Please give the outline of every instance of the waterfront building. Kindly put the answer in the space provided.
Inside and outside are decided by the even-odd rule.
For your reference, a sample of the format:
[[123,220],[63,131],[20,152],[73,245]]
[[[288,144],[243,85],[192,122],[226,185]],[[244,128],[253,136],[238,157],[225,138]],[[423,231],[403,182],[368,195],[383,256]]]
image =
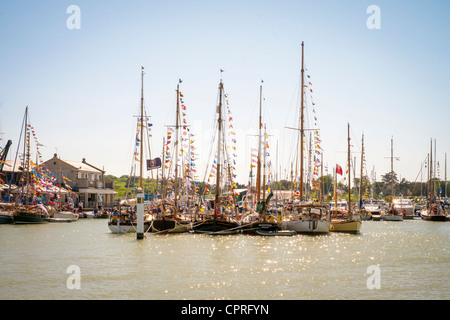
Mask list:
[[48,170],[59,179],[59,174],[61,171],[61,186],[69,188],[78,195],[78,199],[76,199],[76,205],[81,202],[83,203],[83,209],[87,209],[87,210],[101,207],[106,208],[111,208],[114,203],[114,197],[115,193],[114,188],[113,181],[105,181],[104,179],[105,171],[87,162],[84,157],[81,162],[65,160],[59,159],[56,153],[54,157],[48,160],[44,163]]

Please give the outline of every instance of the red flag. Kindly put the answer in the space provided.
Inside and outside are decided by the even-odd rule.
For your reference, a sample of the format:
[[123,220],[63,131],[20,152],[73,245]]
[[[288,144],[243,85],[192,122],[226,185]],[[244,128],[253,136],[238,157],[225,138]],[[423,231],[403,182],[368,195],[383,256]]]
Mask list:
[[342,169],[337,163],[336,165],[336,173],[342,175],[343,174]]

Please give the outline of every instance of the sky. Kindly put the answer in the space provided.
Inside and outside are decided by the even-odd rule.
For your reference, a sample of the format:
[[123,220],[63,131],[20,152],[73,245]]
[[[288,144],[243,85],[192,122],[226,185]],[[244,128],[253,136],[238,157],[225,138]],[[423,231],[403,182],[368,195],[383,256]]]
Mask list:
[[[390,170],[391,138],[395,157],[394,170],[401,178],[421,182],[420,169],[430,150],[430,139],[435,140],[440,179],[444,179],[444,157],[450,150],[450,61],[450,21],[448,17],[450,5],[447,1],[366,0],[270,1],[138,1],[3,1],[0,6],[0,146],[10,139],[14,141],[7,159],[14,159],[25,107],[29,105],[29,118],[39,141],[44,162],[56,152],[63,159],[79,162],[83,159],[115,176],[129,174],[135,140],[136,120],[140,108],[141,66],[145,68],[144,85],[144,104],[153,124],[151,145],[153,157],[160,156],[167,127],[175,122],[176,90],[179,78],[192,130],[197,135],[198,167],[203,181],[203,168],[210,161],[207,157],[216,107],[219,82],[222,78],[233,115],[237,144],[237,181],[248,184],[251,147],[255,149],[259,107],[259,87],[263,79],[263,119],[268,131],[270,153],[280,175],[284,178],[290,169],[296,144],[294,131],[285,127],[297,127],[299,116],[301,45],[304,41],[304,64],[312,85],[324,164],[330,174],[337,163],[345,169],[347,153],[347,125],[351,125],[352,157],[357,159],[355,169],[360,172],[361,137],[363,133],[367,173],[374,171],[378,180]],[[79,20],[73,20],[76,12],[67,9],[72,5],[79,7]],[[367,8],[377,5],[379,15]]]

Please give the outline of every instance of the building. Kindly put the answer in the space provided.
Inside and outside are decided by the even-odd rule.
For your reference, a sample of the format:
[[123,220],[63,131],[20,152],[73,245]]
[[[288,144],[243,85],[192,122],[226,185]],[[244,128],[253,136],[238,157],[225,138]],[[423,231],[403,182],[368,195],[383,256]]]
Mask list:
[[105,171],[100,169],[93,165],[86,162],[85,158],[80,162],[59,159],[56,153],[54,157],[44,163],[48,170],[59,179],[61,174],[61,184],[63,188],[69,186],[78,196],[76,204],[83,202],[83,209],[92,209],[100,207],[107,208],[111,208],[114,204],[114,197],[115,193],[114,188],[113,181],[105,181],[104,178]]

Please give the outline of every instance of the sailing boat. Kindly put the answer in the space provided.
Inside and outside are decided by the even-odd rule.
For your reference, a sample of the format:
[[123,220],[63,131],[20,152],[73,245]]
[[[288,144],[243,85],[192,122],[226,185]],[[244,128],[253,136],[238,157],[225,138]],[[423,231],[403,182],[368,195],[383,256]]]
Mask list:
[[[136,219],[137,213],[137,202],[143,200],[139,197],[135,199],[128,199],[121,201],[118,209],[114,209],[112,214],[108,222],[108,226],[111,232],[116,234],[131,233],[138,233],[138,239],[140,239],[142,235],[137,230],[137,223]],[[143,133],[144,115],[143,100],[144,102],[143,93],[143,89],[144,69],[142,66],[141,71],[141,80],[142,84],[141,89],[141,101],[140,124],[141,125],[140,132],[140,174],[139,191],[143,191]],[[146,220],[144,223],[144,230],[148,231],[151,225],[151,221]]]
[[[265,235],[268,233],[273,233],[278,231],[278,224],[276,220],[274,220],[273,216],[266,215],[266,209],[273,194],[271,192],[266,200],[260,201],[261,193],[261,154],[262,114],[262,83],[260,86],[260,99],[259,120],[258,125],[259,129],[258,142],[257,168],[256,187],[257,208],[256,210],[258,214],[256,221],[252,221],[248,223],[243,224],[242,232],[246,234],[260,234]],[[263,180],[262,184],[263,186],[263,200],[265,196],[265,171],[264,169]],[[264,136],[267,136],[266,132],[264,132]],[[265,164],[264,167],[265,170]]]
[[393,140],[391,137],[391,202],[388,208],[382,212],[381,217],[382,221],[403,221],[403,215],[394,208],[394,185],[393,181],[394,177],[393,164]]
[[330,227],[329,212],[325,204],[309,203],[303,202],[303,150],[304,126],[304,48],[304,44],[302,41],[302,54],[301,77],[301,108],[300,127],[300,185],[299,192],[300,202],[297,204],[293,204],[291,210],[292,214],[285,220],[278,223],[279,227],[283,230],[291,230],[300,233],[320,234],[329,233]]
[[432,145],[432,140],[431,142],[429,168],[430,168],[429,175],[427,204],[425,209],[421,211],[421,216],[423,220],[430,221],[446,221],[446,216],[440,202],[436,201],[435,190],[435,183],[433,175],[432,166],[433,161],[432,154],[433,150]]
[[[171,208],[171,214],[167,216],[163,209],[162,214],[152,220],[152,232],[157,233],[179,233],[188,232],[190,228],[190,221],[181,219],[179,216],[178,193],[178,166],[179,140],[180,118],[180,90],[178,82],[176,91],[177,95],[176,116],[176,124],[175,129],[176,135],[175,148],[175,167],[174,190],[174,204],[170,203],[169,205]],[[162,201],[161,204],[162,207]]]
[[217,153],[216,170],[216,184],[215,188],[216,190],[215,199],[210,203],[213,208],[214,213],[202,221],[193,226],[193,231],[196,233],[200,233],[213,235],[224,234],[234,234],[239,232],[240,227],[238,223],[222,212],[222,208],[226,203],[227,197],[221,195],[220,180],[222,171],[221,155],[223,151],[222,149],[223,131],[222,109],[223,87],[222,78],[219,85],[219,103],[217,107],[218,119]]
[[24,165],[22,179],[22,204],[14,211],[13,220],[15,224],[39,224],[48,223],[47,218],[49,217],[47,209],[42,204],[34,205],[29,205],[30,201],[33,197],[30,193],[31,184],[32,182],[31,175],[30,152],[30,143],[31,139],[30,134],[30,126],[28,123],[28,105],[25,110],[24,125],[24,156],[23,160]]
[[[351,196],[351,191],[350,154],[350,127],[348,123],[348,211],[347,215],[343,216],[338,214],[336,191],[336,186],[335,189],[335,207],[331,211],[331,224],[330,231],[334,232],[353,233],[359,233],[362,223],[360,215],[352,213]],[[336,178],[335,180],[335,187],[336,185]]]

